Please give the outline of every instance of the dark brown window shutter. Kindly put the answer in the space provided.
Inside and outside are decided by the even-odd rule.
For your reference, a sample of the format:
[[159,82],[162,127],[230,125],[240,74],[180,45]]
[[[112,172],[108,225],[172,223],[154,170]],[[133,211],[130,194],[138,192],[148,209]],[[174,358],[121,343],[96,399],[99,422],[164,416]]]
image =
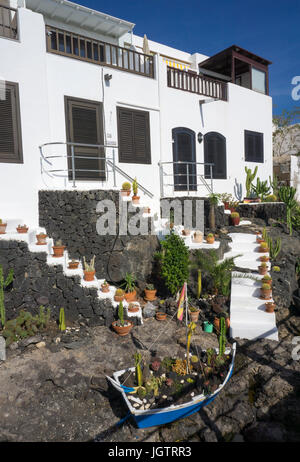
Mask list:
[[[68,142],[79,144],[98,145],[103,146],[104,142],[102,115],[102,103],[68,97],[65,100],[66,107],[67,131],[67,136]],[[74,145],[75,163],[75,175],[76,179],[90,181],[106,179],[105,170],[105,153],[104,148],[99,147],[79,146]],[[72,179],[72,160],[70,156],[68,160],[69,170],[69,179]],[[72,152],[71,148],[68,148],[68,155],[71,156]]]
[[22,153],[21,128],[19,102],[18,84],[5,82],[5,92],[1,88],[0,97],[0,162],[7,163],[22,163],[23,161]]
[[117,107],[118,123],[119,151],[119,162],[127,163],[146,164],[151,164],[150,132],[149,113],[144,111],[133,110],[125,108]]
[[252,162],[263,163],[264,161],[264,154],[263,137],[263,133],[255,132],[247,130],[245,130],[245,135],[244,133],[245,141],[245,161]]
[[[212,167],[212,175],[213,179],[227,179],[227,166],[226,143],[226,138],[218,132],[210,132],[204,135],[204,162],[210,164],[214,164]],[[210,178],[210,166],[205,164],[205,178]]]

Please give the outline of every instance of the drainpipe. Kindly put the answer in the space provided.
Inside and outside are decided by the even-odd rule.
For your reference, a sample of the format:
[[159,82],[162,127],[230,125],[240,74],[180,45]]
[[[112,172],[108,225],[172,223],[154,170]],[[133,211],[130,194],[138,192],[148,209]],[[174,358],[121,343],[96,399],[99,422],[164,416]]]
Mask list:
[[[159,166],[162,159],[162,130],[161,109],[161,86],[160,65],[160,53],[157,53],[156,58],[156,68],[157,78],[158,98],[159,118],[159,128],[160,134],[159,132],[160,144],[160,157]],[[163,177],[161,177],[160,180],[161,188],[160,195],[163,196]],[[160,165],[160,176],[162,176],[162,173],[163,169]]]

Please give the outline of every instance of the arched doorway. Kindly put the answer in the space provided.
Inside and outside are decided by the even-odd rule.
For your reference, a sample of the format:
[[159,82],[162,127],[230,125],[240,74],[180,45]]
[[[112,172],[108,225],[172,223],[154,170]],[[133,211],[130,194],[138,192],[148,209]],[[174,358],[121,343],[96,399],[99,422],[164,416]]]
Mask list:
[[174,165],[173,169],[174,177],[174,191],[197,191],[197,184],[196,163],[195,132],[185,127],[177,127],[172,130],[173,148],[173,159]]
[[[213,179],[227,179],[227,171],[226,148],[226,138],[218,132],[210,132],[204,135],[204,162],[214,164],[212,168],[212,175]],[[205,178],[210,178],[210,167],[205,165]]]

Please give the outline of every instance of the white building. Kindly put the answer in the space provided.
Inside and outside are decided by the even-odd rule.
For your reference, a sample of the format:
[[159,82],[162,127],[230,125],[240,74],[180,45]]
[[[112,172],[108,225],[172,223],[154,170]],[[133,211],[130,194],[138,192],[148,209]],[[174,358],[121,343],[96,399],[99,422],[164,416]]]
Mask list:
[[[134,178],[153,195],[157,205],[161,196],[184,195],[189,194],[204,197],[212,187],[215,192],[238,192],[245,196],[245,166],[253,168],[258,164],[258,175],[263,181],[272,175],[272,101],[268,93],[268,66],[270,62],[239,47],[233,46],[209,58],[199,53],[191,54],[148,40],[150,54],[143,54],[143,38],[133,34],[134,24],[63,0],[0,0],[0,48],[0,177],[1,217],[8,218],[22,217],[28,225],[35,226],[38,222],[38,190],[48,188],[72,189],[75,185],[77,189],[120,188],[125,178],[122,172]],[[72,169],[72,149],[63,144],[40,146],[54,142],[74,143],[75,173]],[[105,145],[105,148],[78,146],[78,144]],[[107,160],[86,159],[99,155]],[[204,163],[215,164],[204,167]],[[150,37],[152,31],[145,31]]]

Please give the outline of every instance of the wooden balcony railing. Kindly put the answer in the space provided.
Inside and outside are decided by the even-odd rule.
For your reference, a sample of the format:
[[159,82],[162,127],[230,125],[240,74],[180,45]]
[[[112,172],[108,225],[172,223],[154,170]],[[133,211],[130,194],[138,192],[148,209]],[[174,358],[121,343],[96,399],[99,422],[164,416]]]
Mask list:
[[0,37],[3,37],[13,39],[18,39],[17,20],[17,11],[16,9],[0,5]]
[[152,78],[154,78],[154,57],[112,44],[85,37],[69,32],[48,26],[46,27],[47,39],[47,51],[53,53],[85,61],[118,69]]
[[227,84],[228,83],[195,74],[185,71],[170,67],[167,67],[167,77],[168,87],[177,89],[205,96],[219,99],[223,101],[228,101],[227,90]]

